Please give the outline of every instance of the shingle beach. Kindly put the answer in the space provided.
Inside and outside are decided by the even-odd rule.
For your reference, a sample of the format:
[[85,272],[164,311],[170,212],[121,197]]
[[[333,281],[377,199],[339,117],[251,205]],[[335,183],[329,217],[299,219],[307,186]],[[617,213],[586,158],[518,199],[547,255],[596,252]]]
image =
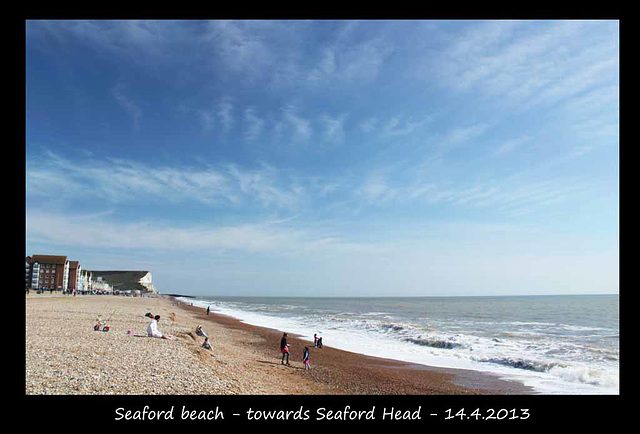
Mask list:
[[[291,367],[280,364],[279,342],[283,331],[251,326],[234,319],[213,313],[207,316],[204,310],[168,297],[73,296],[37,295],[26,296],[25,394],[30,395],[360,395],[483,395],[529,394],[530,390],[522,385],[477,372],[434,368],[375,358],[339,350],[326,346],[316,350],[311,343],[290,335],[291,353]],[[168,340],[146,337],[147,312],[160,316],[159,330],[176,338]],[[195,334],[196,325],[201,325],[211,339],[212,351],[201,348],[203,338]],[[301,359],[303,346],[311,346],[311,369],[305,372]],[[109,332],[92,330],[97,318],[108,320]]]

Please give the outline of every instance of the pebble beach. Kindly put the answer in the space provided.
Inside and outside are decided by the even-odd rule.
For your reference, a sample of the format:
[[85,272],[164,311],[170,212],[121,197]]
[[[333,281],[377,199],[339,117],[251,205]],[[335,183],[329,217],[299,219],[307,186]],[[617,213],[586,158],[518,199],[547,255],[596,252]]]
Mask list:
[[[204,310],[168,297],[74,296],[33,294],[26,297],[25,391],[27,395],[360,395],[519,395],[532,393],[526,386],[479,372],[438,368],[370,357],[325,346],[321,349],[313,349],[313,344],[290,334],[291,366],[281,365],[279,344],[283,331],[253,326],[215,313],[208,315]],[[160,316],[158,327],[163,333],[173,336],[173,341],[146,337],[147,312]],[[195,334],[196,325],[201,325],[209,336],[212,350],[201,348],[203,338]],[[311,370],[304,371],[301,352],[305,346],[310,347]],[[109,332],[93,331],[98,317],[110,325]]]

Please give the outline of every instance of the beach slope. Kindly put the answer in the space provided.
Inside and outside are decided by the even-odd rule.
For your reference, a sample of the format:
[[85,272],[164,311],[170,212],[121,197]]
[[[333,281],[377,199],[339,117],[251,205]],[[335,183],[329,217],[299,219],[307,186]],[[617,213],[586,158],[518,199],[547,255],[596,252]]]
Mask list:
[[[522,385],[479,372],[436,368],[371,357],[327,347],[315,349],[311,343],[290,335],[291,367],[280,364],[279,344],[282,331],[248,325],[237,320],[213,313],[207,316],[204,310],[168,297],[65,296],[30,295],[26,297],[25,393],[29,395],[60,395],[71,394],[94,395],[402,395],[490,395],[527,394],[531,391]],[[160,316],[158,328],[176,339],[168,340],[146,337],[147,312]],[[212,350],[201,348],[203,338],[195,334],[196,325],[202,325],[210,338]],[[303,370],[302,353],[304,346],[311,347],[311,370]],[[110,330],[106,332],[92,330],[98,318],[109,323]]]

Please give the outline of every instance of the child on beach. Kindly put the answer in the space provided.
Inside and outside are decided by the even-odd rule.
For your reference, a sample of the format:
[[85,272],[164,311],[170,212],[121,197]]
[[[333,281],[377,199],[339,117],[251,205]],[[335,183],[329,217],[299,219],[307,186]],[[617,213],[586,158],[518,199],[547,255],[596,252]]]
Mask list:
[[281,341],[280,347],[282,355],[282,357],[281,364],[285,364],[285,357],[286,359],[286,365],[290,365],[289,358],[289,345],[287,342],[287,333],[284,333],[282,338]]
[[318,348],[318,339],[317,334],[314,334],[314,347],[317,348]]
[[308,347],[305,347],[303,353],[303,358],[304,368],[305,370],[309,370],[310,368],[310,363],[309,358],[310,354],[309,349]]
[[94,326],[94,331],[101,331],[108,332],[110,328],[106,321],[102,321],[98,317],[97,322]]
[[208,350],[211,350],[211,346],[209,342],[209,338],[207,337],[205,337],[205,339],[202,345],[202,347]]

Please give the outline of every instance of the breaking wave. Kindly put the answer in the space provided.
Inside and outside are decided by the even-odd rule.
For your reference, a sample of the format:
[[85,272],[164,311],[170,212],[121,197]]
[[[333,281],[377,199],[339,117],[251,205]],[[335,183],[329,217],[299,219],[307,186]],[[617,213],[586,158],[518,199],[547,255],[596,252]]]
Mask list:
[[457,348],[462,346],[460,344],[448,341],[443,340],[439,340],[419,338],[405,338],[404,341],[412,343],[418,345],[436,348],[451,349]]
[[476,361],[484,363],[491,363],[514,368],[537,372],[549,372],[553,367],[562,366],[558,363],[523,360],[508,358],[486,358],[484,359],[475,359]]

